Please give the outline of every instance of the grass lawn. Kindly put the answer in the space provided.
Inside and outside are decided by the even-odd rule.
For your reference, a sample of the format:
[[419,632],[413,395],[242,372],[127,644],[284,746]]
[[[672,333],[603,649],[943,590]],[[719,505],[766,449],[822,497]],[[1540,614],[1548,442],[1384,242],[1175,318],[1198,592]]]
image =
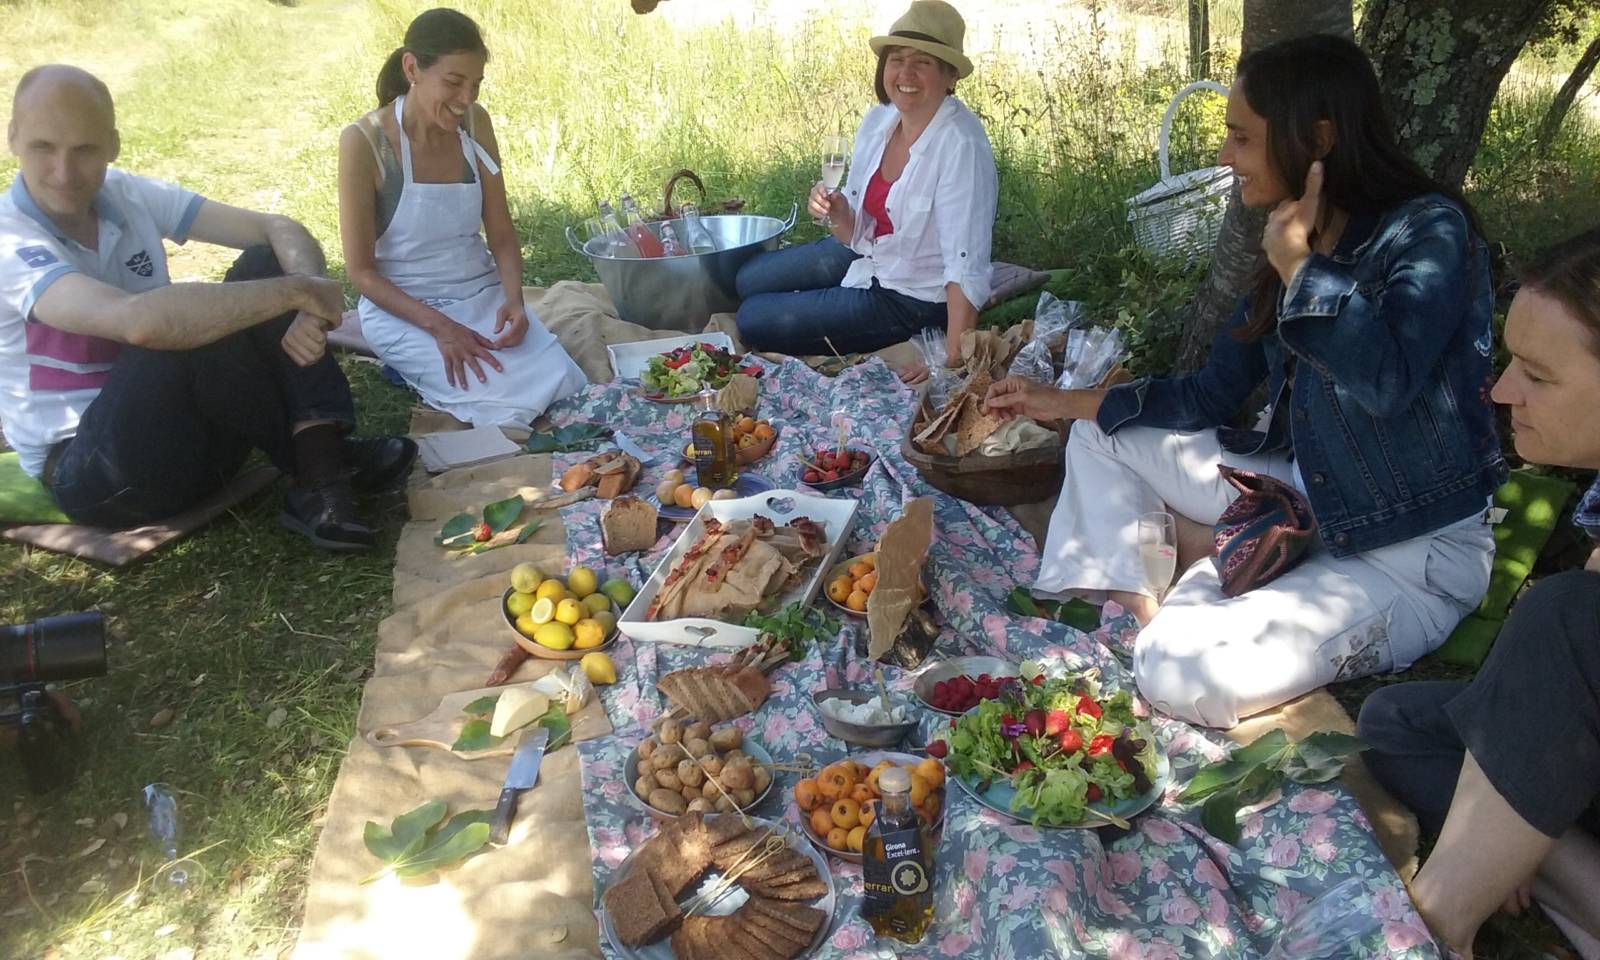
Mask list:
[[[371,505],[383,518],[381,548],[358,559],[322,556],[276,526],[277,498],[266,495],[147,562],[119,572],[0,544],[0,624],[98,607],[112,622],[109,677],[67,685],[88,722],[78,783],[45,799],[26,794],[15,761],[0,757],[0,957],[275,957],[292,943],[320,816],[352,728],[379,621],[388,613],[395,538],[405,513],[398,498]],[[714,197],[744,196],[756,212],[785,212],[812,182],[819,135],[854,125],[871,94],[861,15],[815,16],[798,32],[716,26],[675,34],[661,17],[636,18],[621,0],[474,0],[460,5],[482,20],[493,56],[483,99],[497,126],[530,283],[593,277],[560,232],[626,188],[652,206],[657,184],[682,165],[701,171]],[[402,0],[9,0],[0,4],[0,88],[8,91],[27,66],[59,59],[80,64],[106,78],[117,98],[125,168],[179,182],[217,200],[296,216],[322,240],[338,275],[334,148],[339,128],[370,107],[374,72],[422,1]],[[1127,23],[1107,16],[1044,39],[1049,57],[990,56],[962,94],[987,121],[1002,174],[1002,214],[996,230],[997,257],[1070,270],[1067,292],[1133,334],[1136,366],[1160,370],[1177,331],[1171,319],[1199,278],[1138,254],[1123,220],[1122,200],[1154,180],[1154,129],[1181,70],[1115,53]],[[1556,229],[1538,207],[1558,199],[1563,222],[1600,222],[1600,132],[1590,120],[1571,123],[1550,161],[1531,161],[1524,145],[1549,91],[1503,96],[1470,188],[1492,226],[1518,250]],[[139,790],[155,780],[178,792],[184,849],[201,867],[187,890],[173,890],[146,835]],[[366,433],[403,430],[412,399],[366,364],[347,364]],[[1178,123],[1175,167],[1205,165],[1219,135],[1220,103],[1195,99]],[[1558,941],[1541,922],[1495,923],[1487,956],[1534,957]],[[218,279],[232,253],[198,247],[171,250],[175,279]],[[1130,3],[1145,18],[1181,11],[1181,0]],[[1371,683],[1339,691],[1352,709]]]

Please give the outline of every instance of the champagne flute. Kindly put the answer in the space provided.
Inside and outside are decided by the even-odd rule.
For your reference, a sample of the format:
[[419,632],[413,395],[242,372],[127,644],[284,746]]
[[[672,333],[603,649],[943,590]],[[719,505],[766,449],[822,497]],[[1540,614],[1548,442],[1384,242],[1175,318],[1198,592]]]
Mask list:
[[1171,514],[1161,511],[1145,513],[1139,517],[1137,532],[1140,557],[1144,572],[1145,586],[1160,602],[1170,585],[1175,571],[1177,555],[1175,521]]
[[[831,194],[837,192],[840,184],[843,180],[850,148],[849,138],[841,135],[830,135],[823,138],[821,148],[821,181]],[[826,214],[815,221],[818,225],[832,228],[831,217]]]

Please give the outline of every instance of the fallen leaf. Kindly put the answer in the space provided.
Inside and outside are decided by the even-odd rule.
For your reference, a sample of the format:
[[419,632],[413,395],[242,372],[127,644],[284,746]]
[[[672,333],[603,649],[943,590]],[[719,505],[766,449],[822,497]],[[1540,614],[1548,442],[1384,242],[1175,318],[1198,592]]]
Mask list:
[[287,710],[281,706],[273,710],[268,716],[265,723],[268,729],[274,729],[282,725],[287,720]]
[[103,847],[106,842],[105,838],[96,838],[83,849],[73,855],[70,859],[79,859],[91,855]]
[[204,682],[208,675],[205,673],[201,673],[189,682],[189,688],[197,688]]
[[171,708],[162,708],[153,715],[149,724],[152,729],[158,729],[169,725],[176,717],[175,711]]
[[105,892],[106,885],[103,881],[90,879],[81,884],[78,889],[79,893],[95,895]]
[[110,818],[110,822],[115,825],[117,832],[126,828],[129,819],[127,814],[123,812],[117,812]]

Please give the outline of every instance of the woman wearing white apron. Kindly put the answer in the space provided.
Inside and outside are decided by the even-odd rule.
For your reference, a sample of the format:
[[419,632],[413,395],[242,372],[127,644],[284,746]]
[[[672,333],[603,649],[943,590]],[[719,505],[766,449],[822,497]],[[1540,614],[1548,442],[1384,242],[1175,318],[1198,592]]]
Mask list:
[[362,295],[359,306],[363,335],[380,358],[399,373],[429,405],[475,425],[530,425],[551,403],[582,389],[587,379],[544,326],[531,322],[522,301],[520,241],[511,221],[489,116],[475,103],[488,54],[475,23],[455,10],[435,9],[420,15],[408,28],[404,44],[386,62],[378,78],[379,108],[346,129],[341,136],[339,174],[341,236],[348,276]]

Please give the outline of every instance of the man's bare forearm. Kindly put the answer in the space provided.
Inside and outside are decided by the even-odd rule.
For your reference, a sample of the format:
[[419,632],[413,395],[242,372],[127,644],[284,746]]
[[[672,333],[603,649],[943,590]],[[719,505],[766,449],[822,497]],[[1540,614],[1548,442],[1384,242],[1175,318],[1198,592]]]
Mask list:
[[272,218],[267,229],[269,242],[285,274],[297,274],[311,276],[321,276],[325,274],[326,264],[322,249],[312,235],[298,222],[288,217],[277,216]]
[[128,343],[150,349],[171,350],[188,349],[208,344],[287,312],[314,306],[306,278],[298,275],[270,279],[221,283],[172,283],[131,297],[128,303]]

